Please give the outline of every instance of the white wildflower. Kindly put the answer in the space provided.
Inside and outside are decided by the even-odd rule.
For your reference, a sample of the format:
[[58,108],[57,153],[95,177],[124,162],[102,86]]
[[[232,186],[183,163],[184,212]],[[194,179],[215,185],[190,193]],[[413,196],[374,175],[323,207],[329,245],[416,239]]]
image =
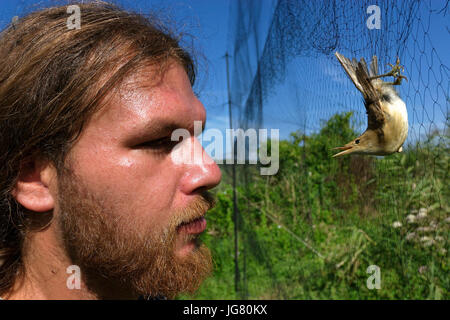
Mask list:
[[420,232],[428,232],[432,231],[432,228],[430,227],[421,227],[417,228],[417,231]]
[[406,221],[411,224],[412,223],[414,223],[416,219],[416,216],[412,214],[410,214],[406,217]]
[[442,236],[437,236],[436,235],[435,240],[440,242],[445,240],[444,239]]
[[450,217],[447,217],[444,221],[444,222],[449,223],[450,223]]
[[395,221],[392,225],[393,228],[398,228],[402,227],[402,223],[398,221]]
[[406,240],[408,241],[412,241],[416,236],[417,235],[413,232],[409,233],[406,235]]
[[417,217],[418,219],[422,219],[426,217],[427,217],[427,209],[425,208],[420,208],[419,213],[418,211]]
[[428,247],[433,245],[435,242],[435,240],[431,239],[431,240],[424,243],[424,246]]
[[423,245],[428,247],[429,246],[430,246],[435,243],[434,239],[429,238],[431,237],[424,236],[420,239],[422,243],[423,241]]
[[419,273],[422,274],[426,272],[427,270],[427,266],[420,266],[418,270]]

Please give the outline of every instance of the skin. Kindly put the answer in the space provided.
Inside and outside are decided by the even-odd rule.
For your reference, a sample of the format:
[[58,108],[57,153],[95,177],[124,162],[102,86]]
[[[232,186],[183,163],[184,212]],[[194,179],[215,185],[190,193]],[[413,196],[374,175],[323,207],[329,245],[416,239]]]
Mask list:
[[[128,79],[122,88],[108,102],[108,106],[93,116],[69,154],[74,171],[93,192],[99,194],[115,208],[114,214],[126,215],[131,225],[150,224],[163,227],[172,215],[192,203],[201,192],[217,186],[221,179],[220,169],[203,150],[197,138],[193,136],[194,121],[206,121],[206,110],[194,94],[184,69],[174,62],[159,83],[153,83],[144,79],[151,79],[153,72],[151,68],[144,69],[141,73]],[[28,234],[25,241],[24,260],[26,271],[25,277],[18,282],[8,299],[96,299],[95,295],[82,282],[80,290],[68,290],[66,284],[67,277],[66,268],[72,264],[62,246],[61,235],[55,222],[42,231]],[[49,163],[36,161],[25,168],[20,176],[13,194],[17,201],[30,210],[45,215],[51,212],[56,220],[58,216],[57,177],[55,168]],[[191,164],[175,163],[171,158],[172,149],[167,147],[167,143],[154,143],[162,138],[170,139],[171,131],[176,128],[185,128],[191,132],[191,148],[200,148],[206,161]],[[180,235],[176,242],[176,254],[180,257],[187,255],[195,246]],[[127,295],[117,298],[134,298]]]

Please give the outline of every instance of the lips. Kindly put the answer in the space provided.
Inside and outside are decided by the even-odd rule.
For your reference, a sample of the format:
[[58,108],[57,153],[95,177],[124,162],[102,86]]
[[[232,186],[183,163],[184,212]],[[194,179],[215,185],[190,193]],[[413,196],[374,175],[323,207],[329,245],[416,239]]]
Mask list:
[[177,229],[178,233],[193,234],[199,234],[203,232],[206,228],[207,222],[206,224],[206,220],[204,217],[200,217],[190,222],[181,224]]

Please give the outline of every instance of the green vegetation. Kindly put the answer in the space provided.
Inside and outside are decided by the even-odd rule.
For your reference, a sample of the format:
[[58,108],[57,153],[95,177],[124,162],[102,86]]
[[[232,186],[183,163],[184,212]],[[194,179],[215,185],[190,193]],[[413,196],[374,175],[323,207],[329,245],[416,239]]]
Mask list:
[[[218,200],[217,206],[208,215],[208,230],[202,238],[212,251],[215,262],[215,271],[193,298],[204,299],[449,299],[449,231],[450,227],[449,202],[449,132],[436,132],[415,145],[407,147],[404,153],[383,157],[354,156],[332,159],[333,148],[349,141],[357,135],[351,123],[351,113],[333,116],[318,133],[307,136],[300,132],[292,133],[290,141],[280,141],[280,170],[276,176],[260,176],[257,166],[238,166],[239,187],[238,194],[240,213],[239,230],[239,265],[241,273],[240,290],[237,294],[234,289],[234,258],[232,192],[229,166],[223,166],[223,181],[216,192]],[[378,265],[381,271],[381,289],[369,290],[365,284],[370,275],[366,271],[370,265]]]

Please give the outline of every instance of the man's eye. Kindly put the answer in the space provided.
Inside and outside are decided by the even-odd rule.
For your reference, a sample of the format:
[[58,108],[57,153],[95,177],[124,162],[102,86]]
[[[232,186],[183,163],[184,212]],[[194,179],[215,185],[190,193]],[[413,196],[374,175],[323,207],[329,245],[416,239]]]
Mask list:
[[179,141],[172,141],[170,137],[166,137],[154,140],[145,142],[138,145],[134,148],[145,149],[150,149],[158,151],[171,151],[175,146],[178,142]]

